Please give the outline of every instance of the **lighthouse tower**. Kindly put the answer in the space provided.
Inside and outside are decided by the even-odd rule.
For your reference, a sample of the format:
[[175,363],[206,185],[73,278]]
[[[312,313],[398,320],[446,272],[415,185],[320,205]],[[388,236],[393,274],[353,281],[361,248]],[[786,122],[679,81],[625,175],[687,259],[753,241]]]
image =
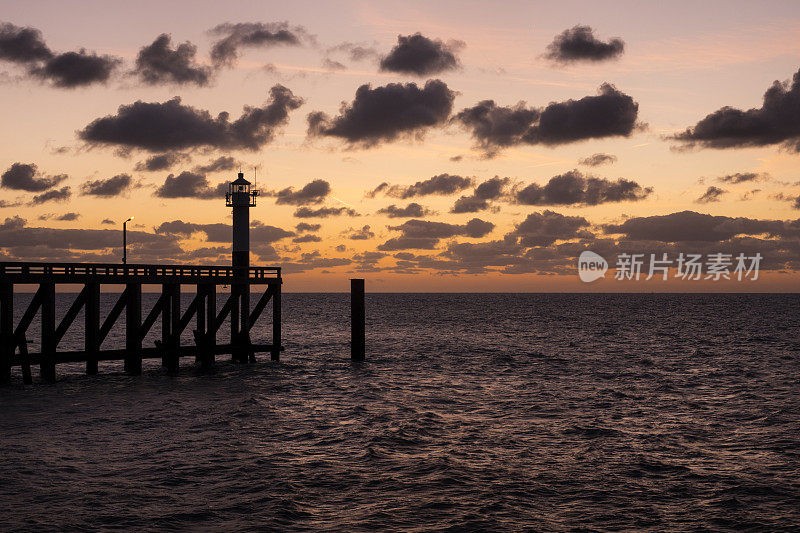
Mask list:
[[[229,189],[226,195],[226,206],[232,207],[233,213],[232,252],[232,265],[234,269],[234,276],[243,278],[241,283],[232,283],[231,288],[232,292],[239,298],[240,307],[234,305],[231,311],[231,339],[233,344],[241,346],[242,350],[235,350],[233,354],[234,361],[246,362],[248,357],[249,334],[247,323],[249,315],[249,295],[250,289],[248,280],[250,261],[249,230],[249,209],[255,206],[259,191],[251,188],[251,183],[245,179],[243,173],[239,171],[237,179],[229,184]],[[252,360],[254,356],[250,351],[249,356]]]

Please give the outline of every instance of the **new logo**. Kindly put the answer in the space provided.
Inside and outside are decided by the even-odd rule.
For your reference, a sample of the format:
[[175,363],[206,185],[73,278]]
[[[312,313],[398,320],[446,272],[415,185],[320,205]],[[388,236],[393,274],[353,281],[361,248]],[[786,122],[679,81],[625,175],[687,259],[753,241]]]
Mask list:
[[586,250],[581,253],[578,260],[578,273],[581,281],[588,283],[594,281],[603,277],[608,269],[608,263],[603,257],[591,251]]

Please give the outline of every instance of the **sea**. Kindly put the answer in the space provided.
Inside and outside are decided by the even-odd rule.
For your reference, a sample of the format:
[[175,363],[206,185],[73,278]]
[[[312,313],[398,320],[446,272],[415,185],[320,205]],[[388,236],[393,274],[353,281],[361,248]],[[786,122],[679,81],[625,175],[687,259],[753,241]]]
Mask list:
[[[278,363],[261,353],[256,363],[234,364],[220,355],[212,372],[203,373],[188,356],[177,375],[169,375],[157,360],[146,361],[142,376],[125,376],[121,362],[101,363],[98,376],[86,376],[80,364],[59,365],[56,384],[41,383],[34,367],[34,385],[24,386],[17,368],[10,385],[0,386],[0,531],[800,531],[800,294],[367,294],[367,361],[351,363],[349,345],[349,294],[287,294],[283,295],[284,351]],[[269,313],[253,331],[253,342],[269,342]],[[63,341],[63,348],[82,346],[81,330],[76,327]],[[114,330],[104,347],[120,345],[122,331]],[[69,306],[69,295],[59,295],[59,315]],[[106,310],[114,303],[111,294],[102,296]],[[152,305],[156,295],[145,295],[145,305]]]

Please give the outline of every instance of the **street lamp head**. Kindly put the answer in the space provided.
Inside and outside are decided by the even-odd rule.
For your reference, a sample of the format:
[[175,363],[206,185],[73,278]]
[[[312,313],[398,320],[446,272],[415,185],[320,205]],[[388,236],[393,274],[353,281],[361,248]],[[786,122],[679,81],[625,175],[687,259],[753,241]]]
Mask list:
[[128,219],[124,222],[131,221],[136,217],[132,216],[128,218]]

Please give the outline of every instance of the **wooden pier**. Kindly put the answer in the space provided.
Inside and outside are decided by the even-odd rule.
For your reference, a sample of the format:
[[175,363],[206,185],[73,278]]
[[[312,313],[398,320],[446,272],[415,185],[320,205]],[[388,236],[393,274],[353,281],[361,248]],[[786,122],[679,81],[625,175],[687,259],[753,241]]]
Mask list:
[[[21,366],[24,383],[32,383],[31,366],[39,364],[42,380],[55,382],[57,363],[86,362],[86,374],[97,374],[99,361],[123,360],[125,372],[140,374],[143,358],[160,358],[168,371],[177,372],[181,357],[192,356],[204,369],[213,365],[216,355],[230,354],[235,362],[255,361],[255,353],[271,353],[271,360],[278,360],[281,350],[281,269],[277,267],[243,267],[221,266],[0,262],[0,382],[8,382],[12,366]],[[77,351],[58,351],[59,344],[82,310],[84,318],[84,349]],[[270,344],[253,344],[249,333],[271,300],[272,304],[272,338]],[[60,322],[56,320],[56,284],[83,285]],[[20,319],[15,322],[14,307],[16,285],[39,286]],[[124,287],[107,316],[101,318],[100,289],[103,284]],[[104,341],[124,311],[125,337],[124,348],[103,349]],[[159,285],[162,292],[151,309],[142,314],[142,285]],[[29,353],[28,342],[37,312],[41,321],[39,352]],[[160,316],[162,335],[153,347],[144,347],[142,342]],[[228,344],[217,344],[217,332],[229,316],[232,341]],[[181,310],[181,287],[194,284],[196,293],[186,309]],[[181,335],[195,318],[194,345],[181,346]],[[263,286],[263,291],[252,310],[249,305],[252,286]],[[221,293],[224,305],[217,309],[218,289],[222,285],[230,286],[230,293]]]

